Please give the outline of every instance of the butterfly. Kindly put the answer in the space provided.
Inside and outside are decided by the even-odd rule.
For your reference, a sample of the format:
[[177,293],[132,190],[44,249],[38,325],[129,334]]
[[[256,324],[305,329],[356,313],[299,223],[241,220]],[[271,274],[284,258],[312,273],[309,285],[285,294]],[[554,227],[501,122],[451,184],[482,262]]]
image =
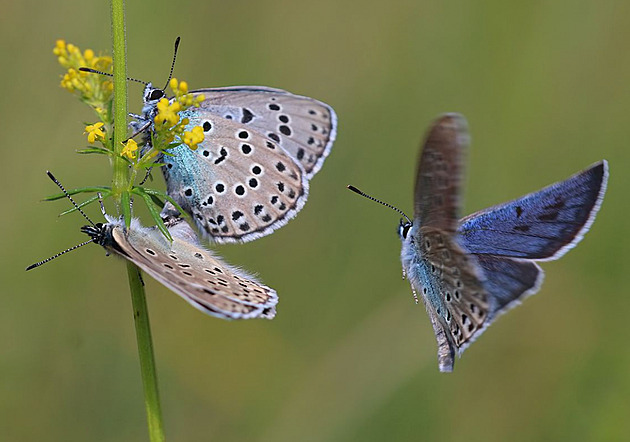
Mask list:
[[48,172],[50,178],[57,184],[90,224],[82,227],[81,231],[89,236],[90,240],[38,263],[29,266],[27,270],[37,267],[65,253],[83,245],[93,242],[102,246],[108,251],[128,260],[177,294],[192,306],[208,315],[224,319],[245,319],[258,318],[273,319],[276,313],[277,295],[275,291],[259,282],[252,276],[237,268],[228,265],[210,251],[203,247],[194,231],[183,219],[176,216],[165,216],[164,222],[173,240],[171,243],[156,227],[149,228],[143,227],[137,219],[133,218],[127,228],[122,218],[111,217],[103,211],[107,223],[93,223],[66,192],[62,185]]
[[[459,114],[446,114],[437,120],[429,130],[418,164],[414,197],[414,220],[401,220],[398,231],[402,243],[401,258],[404,274],[408,278],[414,294],[420,293],[435,333],[438,346],[438,364],[441,372],[453,371],[455,354],[459,356],[501,314],[520,303],[525,297],[538,291],[543,279],[543,271],[536,262],[557,259],[578,243],[591,226],[603,200],[608,178],[608,163],[603,160],[563,181],[509,202],[489,208],[459,219],[464,156],[468,148],[469,138],[466,120]],[[356,192],[368,196],[350,186]]]
[[[198,106],[179,113],[181,118],[189,118],[188,131],[197,125],[203,128],[205,139],[194,152],[183,144],[168,151],[173,155],[159,157],[169,195],[190,215],[201,232],[215,242],[222,243],[247,242],[269,234],[287,223],[305,204],[309,190],[309,180],[319,171],[335,140],[337,128],[337,118],[333,109],[325,103],[279,89],[256,86],[239,86],[196,90],[189,92],[195,97],[202,95],[206,98]],[[157,110],[157,104],[166,93],[148,83],[144,91],[142,115],[137,115],[132,127],[138,131],[146,128],[145,142],[150,143],[150,133]],[[167,202],[167,210],[173,209]]]

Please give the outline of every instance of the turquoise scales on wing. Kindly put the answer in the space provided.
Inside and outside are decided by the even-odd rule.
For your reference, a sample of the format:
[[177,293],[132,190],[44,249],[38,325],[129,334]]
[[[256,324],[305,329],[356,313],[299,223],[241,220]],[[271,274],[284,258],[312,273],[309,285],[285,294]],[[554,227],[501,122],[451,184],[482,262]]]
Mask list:
[[[204,131],[205,139],[194,152],[183,145],[171,150],[172,155],[161,159],[168,192],[193,219],[202,232],[216,242],[232,242],[249,241],[268,234],[285,224],[302,208],[308,195],[309,179],[320,169],[332,146],[336,133],[336,115],[328,105],[307,97],[298,96],[282,90],[260,87],[234,87],[192,91],[194,95],[203,94],[205,98],[199,107],[180,112],[180,117],[190,119],[187,130],[200,125]],[[144,118],[137,125],[149,120],[155,112],[155,101],[150,88],[145,93]]]

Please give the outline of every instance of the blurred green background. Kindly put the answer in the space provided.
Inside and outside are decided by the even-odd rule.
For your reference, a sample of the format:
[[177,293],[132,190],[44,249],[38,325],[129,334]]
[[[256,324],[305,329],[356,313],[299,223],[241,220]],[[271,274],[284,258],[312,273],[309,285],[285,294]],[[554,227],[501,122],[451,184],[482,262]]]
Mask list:
[[[174,37],[183,36],[175,74],[193,88],[245,84],[268,85],[315,97],[332,105],[339,115],[338,140],[324,168],[313,180],[309,202],[296,219],[272,235],[245,245],[215,247],[227,260],[255,272],[280,294],[279,314],[274,321],[227,322],[202,315],[159,284],[146,277],[167,437],[171,441],[492,441],[623,440],[630,434],[630,367],[627,278],[630,271],[628,230],[630,63],[630,3],[626,1],[543,0],[534,2],[408,0],[402,1],[161,1],[127,3],[128,75],[162,84],[167,77]],[[81,157],[72,152],[85,145],[82,123],[95,121],[91,111],[58,86],[62,71],[51,51],[57,37],[97,51],[111,48],[109,3],[69,0],[58,3],[0,1],[0,22],[2,153],[2,306],[0,310],[0,440],[12,441],[146,441],[145,416],[127,281],[122,262],[91,245],[27,274],[25,266],[85,239],[78,231],[84,220],[75,214],[57,219],[68,202],[40,203],[40,198],[57,190],[43,173],[50,168],[67,187],[109,183],[111,170],[103,157]],[[396,214],[346,191],[349,182],[411,213],[415,162],[425,129],[440,112],[459,111],[469,119],[472,137],[465,201],[466,213],[514,198],[564,178],[602,158],[610,160],[611,178],[602,210],[583,242],[560,261],[542,264],[548,275],[540,293],[496,322],[459,360],[452,375],[438,373],[434,337],[423,307],[414,305],[408,283],[401,279]],[[130,84],[130,110],[140,111],[141,86]],[[99,220],[97,206],[87,212]]]

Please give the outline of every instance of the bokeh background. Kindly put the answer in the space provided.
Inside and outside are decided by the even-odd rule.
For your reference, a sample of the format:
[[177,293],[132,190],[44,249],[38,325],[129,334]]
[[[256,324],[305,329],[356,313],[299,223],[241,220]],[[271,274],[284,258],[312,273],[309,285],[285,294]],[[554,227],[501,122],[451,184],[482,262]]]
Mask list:
[[[160,1],[127,3],[128,75],[162,84],[167,77],[174,37],[183,36],[175,75],[195,87],[253,84],[279,87],[329,102],[339,114],[339,137],[323,170],[313,179],[310,200],[296,219],[272,235],[249,244],[216,248],[227,260],[255,272],[281,295],[277,318],[273,321],[227,322],[202,315],[159,284],[146,277],[167,437],[171,441],[489,441],[625,440],[630,432],[629,267],[629,208],[630,5],[627,1],[543,0],[533,2],[408,0],[400,1]],[[111,48],[109,3],[72,0],[52,2],[2,0],[0,20],[2,172],[0,352],[0,439],[8,441],[147,441],[144,409],[128,287],[123,263],[91,245],[27,274],[25,266],[83,240],[78,214],[57,218],[68,202],[42,203],[40,198],[57,190],[43,173],[50,168],[67,187],[109,183],[111,170],[103,158],[78,156],[73,151],[85,145],[82,123],[95,121],[91,111],[58,86],[62,71],[51,51],[57,37],[97,51]],[[345,190],[350,182],[410,213],[418,145],[430,121],[446,110],[461,112],[468,118],[473,138],[465,197],[466,213],[514,198],[564,178],[602,158],[610,160],[611,176],[602,211],[582,244],[559,261],[543,264],[548,275],[540,293],[497,321],[459,360],[452,375],[438,373],[434,337],[423,307],[414,305],[408,283],[401,279],[396,214]],[[130,110],[140,111],[141,86],[130,84]],[[99,219],[97,206],[87,212]]]

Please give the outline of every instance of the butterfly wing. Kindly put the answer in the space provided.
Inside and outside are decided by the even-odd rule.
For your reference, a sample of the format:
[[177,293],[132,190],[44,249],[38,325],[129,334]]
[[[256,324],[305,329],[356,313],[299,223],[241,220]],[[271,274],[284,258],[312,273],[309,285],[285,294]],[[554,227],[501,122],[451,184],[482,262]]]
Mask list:
[[509,202],[469,215],[461,220],[458,230],[462,245],[472,253],[540,260],[550,260],[557,259],[579,242],[590,227],[601,204],[605,193],[608,175],[608,166],[605,160],[597,163],[564,181],[551,185],[539,191]]
[[[484,277],[475,260],[457,243],[456,232],[461,202],[460,196],[463,172],[463,161],[469,142],[466,120],[458,114],[446,114],[437,120],[430,129],[424,144],[417,170],[413,227],[411,233],[413,239],[403,247],[403,266],[407,262],[406,268],[412,284],[421,294],[433,326],[438,344],[438,362],[441,371],[453,371],[454,354],[460,354],[479,334],[484,329],[489,310],[488,294],[483,285]],[[416,265],[411,265],[404,257],[408,253],[417,254]]]
[[174,240],[170,244],[158,230],[143,228],[136,222],[128,229],[124,229],[122,225],[111,224],[111,244],[106,244],[106,247],[134,263],[148,274],[179,295],[191,305],[204,313],[224,319],[241,319],[262,318],[273,319],[278,298],[274,290],[263,285],[247,274],[226,264],[198,244],[195,234],[186,223],[180,220],[176,228],[169,228]]
[[421,227],[418,237],[421,241],[415,243],[418,251],[415,260],[415,264],[408,267],[407,273],[413,287],[420,292],[435,331],[438,344],[438,360],[441,371],[453,371],[454,355],[460,353],[484,330],[487,323],[490,306],[490,300],[484,284],[484,274],[480,272],[475,258],[462,249],[451,235],[433,227]]
[[309,180],[319,170],[330,151],[336,135],[337,125],[337,118],[333,109],[326,104],[308,97],[295,95],[283,90],[256,86],[239,86],[198,90],[192,93],[202,93],[205,97],[199,110],[240,122],[244,127],[254,129],[264,136],[273,140],[283,148],[297,163],[301,164]]
[[246,128],[241,124],[204,110],[191,109],[181,113],[183,117],[189,118],[191,126],[202,126],[205,132],[205,139],[194,152],[183,144],[171,150],[172,156],[163,155],[163,170],[168,192],[186,212],[190,214],[201,231],[217,242],[224,243],[250,241],[266,235],[285,224],[304,206],[308,193],[308,182],[302,169],[276,142],[260,134],[257,130]]
[[414,222],[424,226],[430,226],[438,228],[446,232],[455,232],[461,204],[460,189],[462,182],[464,157],[469,143],[469,139],[466,120],[459,114],[446,114],[437,120],[431,128],[425,141],[417,171],[415,193]]
[[486,278],[484,286],[491,295],[489,299],[488,316],[485,326],[489,325],[498,315],[517,305],[527,296],[537,292],[544,278],[544,272],[536,263],[531,261],[486,255],[474,255],[478,265],[482,270]]

